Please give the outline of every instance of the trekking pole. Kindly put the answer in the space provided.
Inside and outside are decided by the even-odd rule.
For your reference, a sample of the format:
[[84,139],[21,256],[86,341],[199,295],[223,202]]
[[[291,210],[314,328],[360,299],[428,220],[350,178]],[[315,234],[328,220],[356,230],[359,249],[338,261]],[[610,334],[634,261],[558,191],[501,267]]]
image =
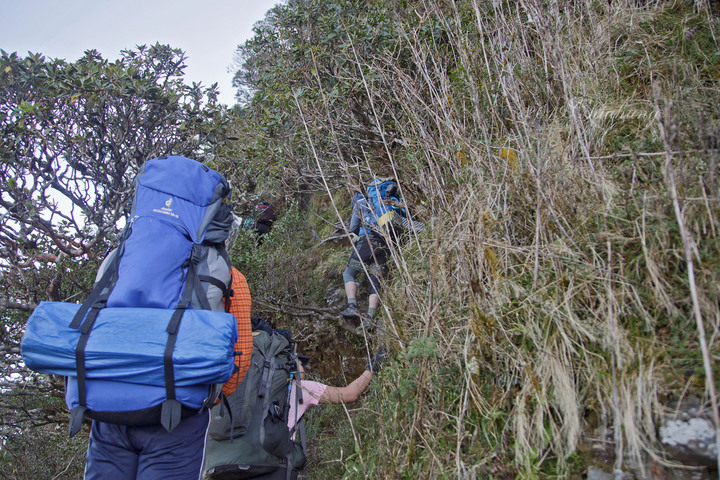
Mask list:
[[291,397],[292,386],[294,378],[294,372],[290,370],[286,399],[284,407],[283,420],[287,424],[289,413]]

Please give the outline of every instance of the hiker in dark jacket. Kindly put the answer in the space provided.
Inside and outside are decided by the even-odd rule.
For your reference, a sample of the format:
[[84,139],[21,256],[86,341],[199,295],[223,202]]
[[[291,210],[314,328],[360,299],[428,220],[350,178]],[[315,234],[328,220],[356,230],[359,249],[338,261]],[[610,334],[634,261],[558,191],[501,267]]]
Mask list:
[[255,233],[259,236],[265,235],[271,231],[273,225],[276,220],[276,216],[270,203],[266,201],[261,201],[256,206],[257,213],[255,219]]
[[379,292],[380,282],[386,271],[386,263],[390,254],[388,242],[397,240],[398,231],[409,231],[420,232],[425,228],[421,221],[412,221],[406,217],[405,205],[397,197],[397,186],[392,182],[378,180],[370,186],[388,183],[384,192],[380,207],[374,205],[361,193],[356,193],[353,198],[353,210],[348,231],[359,237],[352,249],[347,266],[343,273],[344,284],[348,305],[340,314],[347,318],[356,318],[360,316],[357,303],[357,288],[356,277],[358,273],[367,271],[370,292],[367,313],[361,317],[362,328],[370,329],[374,328],[374,317],[380,301]]
[[247,228],[253,231],[256,237],[256,245],[260,245],[264,242],[264,237],[271,231],[274,223],[277,219],[272,206],[268,201],[261,201],[255,206],[253,216],[248,223],[248,227]]

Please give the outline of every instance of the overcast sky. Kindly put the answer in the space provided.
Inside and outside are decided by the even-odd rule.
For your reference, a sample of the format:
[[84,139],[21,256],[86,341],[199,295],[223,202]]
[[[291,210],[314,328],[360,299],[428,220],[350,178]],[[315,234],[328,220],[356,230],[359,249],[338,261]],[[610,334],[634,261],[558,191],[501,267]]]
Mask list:
[[138,45],[160,43],[182,49],[187,55],[186,82],[202,82],[206,87],[217,81],[220,92],[220,101],[229,105],[234,103],[234,90],[231,86],[233,72],[228,72],[236,47],[252,36],[252,25],[264,18],[266,11],[283,0],[0,0],[0,13],[2,20],[0,31],[0,49],[25,57],[28,51],[41,53],[50,58],[63,58],[71,62],[80,58],[85,50],[97,49],[105,59],[115,60],[122,49],[131,49]]

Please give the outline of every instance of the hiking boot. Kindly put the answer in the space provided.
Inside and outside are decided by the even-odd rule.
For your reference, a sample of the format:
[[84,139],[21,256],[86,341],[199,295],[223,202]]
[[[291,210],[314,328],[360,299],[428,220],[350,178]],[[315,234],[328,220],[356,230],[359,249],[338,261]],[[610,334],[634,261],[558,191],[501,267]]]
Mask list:
[[375,328],[375,322],[373,317],[363,317],[361,322],[361,326],[365,329],[369,331],[373,331]]
[[345,309],[340,312],[341,315],[346,318],[355,318],[359,317],[359,312],[356,304],[349,304]]

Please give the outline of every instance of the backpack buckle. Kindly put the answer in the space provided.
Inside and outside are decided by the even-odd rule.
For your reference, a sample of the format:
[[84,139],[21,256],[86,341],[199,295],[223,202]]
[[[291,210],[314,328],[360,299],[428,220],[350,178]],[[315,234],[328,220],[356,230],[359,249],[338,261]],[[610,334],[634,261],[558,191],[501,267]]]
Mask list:
[[189,262],[193,265],[197,265],[200,263],[201,257],[201,245],[197,244],[194,244],[192,248],[191,255],[190,254]]

